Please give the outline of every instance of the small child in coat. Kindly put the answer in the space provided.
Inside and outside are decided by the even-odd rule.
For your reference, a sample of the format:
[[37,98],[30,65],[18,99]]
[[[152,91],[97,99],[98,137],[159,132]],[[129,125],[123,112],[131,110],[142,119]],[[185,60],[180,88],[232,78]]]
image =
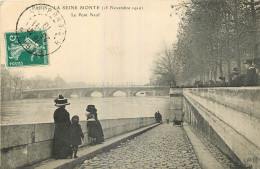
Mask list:
[[81,138],[83,141],[84,137],[80,124],[78,124],[79,120],[79,117],[77,116],[73,116],[71,120],[72,123],[71,128],[71,138],[72,150],[74,154],[74,158],[77,158],[77,155],[78,145],[81,145]]

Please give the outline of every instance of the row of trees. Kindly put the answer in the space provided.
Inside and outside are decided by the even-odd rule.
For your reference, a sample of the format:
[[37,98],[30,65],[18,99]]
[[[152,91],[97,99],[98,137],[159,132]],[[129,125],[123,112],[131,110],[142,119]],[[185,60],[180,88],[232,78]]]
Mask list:
[[249,1],[245,0],[191,0],[190,2],[181,4],[177,6],[173,6],[173,8],[180,17],[181,21],[179,25],[178,37],[178,41],[170,47],[165,46],[157,55],[153,69],[153,83],[158,85],[169,85],[174,86],[184,84],[193,83],[195,80],[206,81],[212,80],[217,81],[220,76],[229,78],[232,71],[232,68],[237,67],[240,72],[243,73],[243,69],[242,64],[245,59],[259,57],[259,33],[257,29],[257,24],[259,24],[260,10],[260,1],[255,2],[254,0]]
[[1,65],[1,99],[2,101],[13,100],[19,99],[24,89],[36,89],[57,88],[63,88],[68,86],[68,84],[64,79],[59,76],[53,79],[40,76],[37,76],[29,79],[25,79],[22,73],[15,71],[5,69],[5,65]]
[[1,101],[9,100],[13,100],[17,98],[21,95],[22,90],[22,86],[23,78],[22,74],[18,72],[11,72],[6,70],[4,65],[1,65]]
[[67,82],[61,77],[59,75],[53,79],[47,77],[43,77],[43,76],[38,75],[34,77],[29,79],[24,80],[23,87],[25,89],[39,89],[56,88],[63,88],[68,86]]

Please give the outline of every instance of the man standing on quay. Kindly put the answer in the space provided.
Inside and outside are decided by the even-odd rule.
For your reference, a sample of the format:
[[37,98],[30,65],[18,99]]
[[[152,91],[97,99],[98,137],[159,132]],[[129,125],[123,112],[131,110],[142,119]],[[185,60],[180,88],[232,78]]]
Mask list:
[[244,84],[244,86],[257,86],[257,77],[256,70],[253,66],[252,64],[253,60],[251,59],[247,59],[244,63],[245,67],[247,71],[246,72]]

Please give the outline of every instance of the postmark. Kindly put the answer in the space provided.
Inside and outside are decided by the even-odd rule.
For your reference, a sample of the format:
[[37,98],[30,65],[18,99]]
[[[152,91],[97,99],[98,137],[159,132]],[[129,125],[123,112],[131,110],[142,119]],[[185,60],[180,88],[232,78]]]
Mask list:
[[[7,67],[19,67],[23,66],[44,65],[48,65],[49,63],[48,49],[46,33],[44,30],[40,30],[42,31],[24,32],[15,32],[7,33],[5,34],[7,59]],[[18,42],[18,36],[20,37],[24,37],[25,38],[20,38]]]
[[[64,19],[60,12],[53,7],[47,4],[35,4],[25,9],[20,15],[17,21],[16,26],[16,34],[18,41],[23,48],[29,53],[34,54],[32,55],[42,56],[49,55],[57,51],[62,45],[65,40],[66,34],[66,24]],[[45,36],[39,36],[43,38],[44,39],[38,39],[39,41],[43,40],[47,41],[48,45],[48,52],[43,54],[36,53],[30,50],[28,50],[28,46],[27,46],[21,42],[25,41],[23,40],[28,38],[27,36],[33,35],[33,33],[39,31],[45,31]]]

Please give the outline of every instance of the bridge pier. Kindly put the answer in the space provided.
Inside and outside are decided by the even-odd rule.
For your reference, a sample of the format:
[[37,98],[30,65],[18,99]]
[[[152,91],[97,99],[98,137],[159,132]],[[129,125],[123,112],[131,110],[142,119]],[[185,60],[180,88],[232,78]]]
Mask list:
[[136,95],[134,94],[137,92],[129,90],[126,92],[126,96],[128,97],[132,97]]
[[102,97],[108,97],[108,92],[103,91],[102,93]]

